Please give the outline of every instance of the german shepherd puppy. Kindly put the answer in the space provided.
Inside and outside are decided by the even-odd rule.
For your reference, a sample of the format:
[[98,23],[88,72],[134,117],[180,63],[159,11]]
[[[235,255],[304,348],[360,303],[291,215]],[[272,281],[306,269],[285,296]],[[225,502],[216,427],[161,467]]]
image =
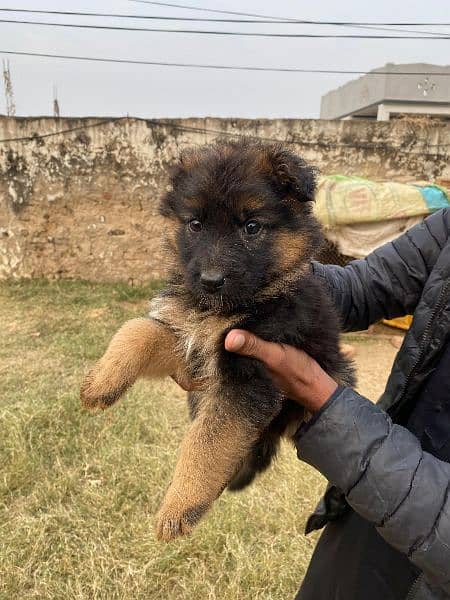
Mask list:
[[140,377],[173,376],[177,379],[189,378],[201,382],[200,390],[189,397],[192,422],[184,439],[173,478],[158,515],[156,532],[158,538],[168,541],[191,531],[225,488],[241,490],[271,463],[282,435],[292,435],[304,418],[303,409],[280,394],[259,361],[224,351],[224,337],[234,327],[246,329],[267,340],[293,345],[306,351],[340,384],[352,386],[354,382],[352,365],[340,352],[338,319],[323,284],[311,274],[310,261],[323,239],[320,227],[310,210],[315,191],[315,172],[302,159],[281,146],[244,140],[235,142],[225,141],[184,152],[171,174],[171,189],[161,200],[160,211],[164,217],[170,272],[167,288],[151,302],[150,317],[130,320],[115,334],[105,354],[86,377],[81,390],[82,402],[89,408],[110,406]]

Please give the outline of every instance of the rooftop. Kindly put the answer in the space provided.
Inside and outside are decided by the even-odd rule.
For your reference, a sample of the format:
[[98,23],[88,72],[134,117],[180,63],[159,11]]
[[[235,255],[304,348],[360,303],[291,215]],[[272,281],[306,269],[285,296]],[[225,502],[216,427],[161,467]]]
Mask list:
[[320,117],[324,119],[358,118],[379,118],[383,119],[383,110],[380,111],[380,104],[385,107],[384,113],[389,117],[389,113],[408,113],[437,115],[450,118],[450,65],[443,66],[424,63],[398,64],[389,63],[384,66],[376,69],[329,92],[322,97]]

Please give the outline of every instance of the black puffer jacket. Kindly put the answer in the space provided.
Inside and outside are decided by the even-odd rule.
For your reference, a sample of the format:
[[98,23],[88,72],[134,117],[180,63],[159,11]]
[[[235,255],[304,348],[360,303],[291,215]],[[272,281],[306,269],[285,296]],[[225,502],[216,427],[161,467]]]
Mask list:
[[414,314],[413,323],[398,354],[384,393],[377,407],[350,389],[339,389],[307,430],[299,433],[297,440],[298,457],[320,470],[335,487],[330,490],[311,521],[312,528],[338,516],[345,508],[335,489],[341,489],[346,501],[356,512],[376,526],[379,533],[390,545],[407,555],[423,574],[410,598],[418,599],[450,598],[450,464],[424,452],[418,439],[399,423],[405,423],[422,385],[434,367],[450,335],[450,209],[439,211],[393,242],[382,247],[364,260],[355,261],[345,268],[315,264],[314,271],[326,280],[340,313],[345,330],[363,330],[379,319]]

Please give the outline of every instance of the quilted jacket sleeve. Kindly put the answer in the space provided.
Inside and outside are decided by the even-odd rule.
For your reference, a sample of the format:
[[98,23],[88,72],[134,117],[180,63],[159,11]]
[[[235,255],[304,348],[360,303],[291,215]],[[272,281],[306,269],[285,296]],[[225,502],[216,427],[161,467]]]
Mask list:
[[324,279],[331,292],[336,306],[340,314],[343,327],[346,331],[363,330],[381,318],[391,318],[413,313],[421,295],[425,283],[443,247],[450,237],[450,209],[444,209],[435,213],[392,242],[388,243],[376,250],[365,259],[353,261],[345,267],[313,263],[313,272]]
[[343,490],[350,506],[363,517],[376,525],[379,532],[388,543],[408,556],[411,561],[420,568],[431,585],[450,593],[450,464],[441,461],[423,451],[417,438],[404,428],[393,423],[387,414],[351,389],[339,388],[307,430],[298,433],[296,443],[299,458],[321,471],[330,482]]

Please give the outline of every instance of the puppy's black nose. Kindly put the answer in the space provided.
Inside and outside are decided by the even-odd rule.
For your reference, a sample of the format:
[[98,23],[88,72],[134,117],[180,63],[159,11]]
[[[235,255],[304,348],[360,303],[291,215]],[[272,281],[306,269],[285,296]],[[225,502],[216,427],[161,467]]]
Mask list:
[[203,287],[209,291],[212,292],[217,290],[223,286],[225,281],[223,274],[217,271],[206,271],[201,273],[200,280]]

